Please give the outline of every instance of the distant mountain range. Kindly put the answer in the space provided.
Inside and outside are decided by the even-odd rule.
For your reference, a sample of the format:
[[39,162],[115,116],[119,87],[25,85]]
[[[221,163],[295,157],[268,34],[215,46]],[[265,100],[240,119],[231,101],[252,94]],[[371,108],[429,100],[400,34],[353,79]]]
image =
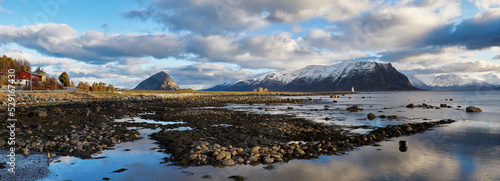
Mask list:
[[179,90],[179,87],[175,81],[166,73],[162,71],[146,79],[136,86],[133,90]]
[[269,89],[271,91],[287,91],[308,92],[331,91],[350,91],[353,86],[356,91],[372,91],[395,90],[416,90],[420,89],[411,84],[406,76],[398,71],[389,63],[384,63],[365,61],[350,61],[332,65],[313,65],[297,70],[288,70],[270,73],[264,75],[256,78],[238,81],[233,83],[224,83],[205,90],[212,91],[251,91],[261,87]]
[[446,89],[447,90],[457,90],[480,89],[495,89],[500,88],[500,79],[496,74],[490,73],[485,74],[476,76],[468,75],[463,75],[451,73],[449,74],[442,74],[434,77],[425,83],[412,75],[407,75],[411,83],[415,86],[423,89],[440,90]]

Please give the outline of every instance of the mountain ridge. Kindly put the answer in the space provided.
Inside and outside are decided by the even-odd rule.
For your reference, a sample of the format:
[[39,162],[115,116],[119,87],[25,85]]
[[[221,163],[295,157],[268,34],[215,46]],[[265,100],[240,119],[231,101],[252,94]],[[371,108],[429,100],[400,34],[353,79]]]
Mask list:
[[133,89],[134,90],[178,90],[180,89],[176,82],[166,73],[162,71],[155,74],[144,80]]
[[[383,63],[367,61],[352,61],[350,62],[344,62],[332,65],[311,65],[301,69],[293,70],[287,70],[269,73],[256,78],[238,81],[237,83],[222,90],[229,91],[250,91],[260,87],[267,88],[271,91],[286,91],[309,92],[332,91],[350,91],[353,86],[356,90],[365,91],[390,90],[416,90],[420,89],[411,84],[406,76],[398,71],[389,63]],[[206,90],[217,90],[211,88]],[[221,88],[218,84],[216,87]]]

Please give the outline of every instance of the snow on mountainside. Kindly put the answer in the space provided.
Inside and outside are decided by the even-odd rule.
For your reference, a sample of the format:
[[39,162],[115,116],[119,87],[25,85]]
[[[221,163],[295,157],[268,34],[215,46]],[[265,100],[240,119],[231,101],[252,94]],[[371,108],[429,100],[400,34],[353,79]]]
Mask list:
[[496,86],[500,85],[500,78],[496,75],[492,73],[487,73],[489,74],[485,74],[479,77],[484,79],[482,80],[486,82],[489,84],[494,85],[498,85]]
[[[233,91],[246,91],[253,90],[260,87],[267,88],[272,91],[349,91],[353,85],[358,90],[413,90],[418,89],[410,84],[405,76],[399,72],[389,63],[383,63],[364,61],[350,61],[331,65],[312,65],[301,69],[293,70],[288,70],[270,73],[264,75],[259,77],[240,81],[224,90]],[[222,87],[219,85],[207,90],[215,90]]]
[[478,86],[491,86],[488,83],[480,79],[481,78],[465,75],[447,74],[443,74],[438,76],[437,76],[432,79],[428,82],[427,83],[428,86],[435,87],[459,87]]
[[413,86],[423,89],[428,89],[429,87],[428,85],[421,80],[414,76],[415,75],[405,74],[408,79]]
[[316,80],[320,80],[326,78],[333,78],[335,79],[345,77],[351,74],[358,72],[368,72],[373,71],[376,64],[386,65],[388,64],[384,64],[375,62],[344,62],[339,64],[322,66],[320,65],[311,65],[306,67],[302,69],[294,70],[288,70],[271,73],[262,76],[257,78],[247,80],[245,81],[251,83],[255,82],[268,81],[278,82],[283,84],[287,84],[296,79]]

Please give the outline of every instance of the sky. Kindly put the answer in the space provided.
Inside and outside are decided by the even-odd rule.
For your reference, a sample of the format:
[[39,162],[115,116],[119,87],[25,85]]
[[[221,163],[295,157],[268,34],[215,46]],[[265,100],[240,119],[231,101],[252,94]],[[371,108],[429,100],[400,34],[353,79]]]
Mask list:
[[400,71],[423,79],[445,73],[469,74],[500,73],[500,0],[405,0],[401,1],[379,0],[271,0],[108,0],[104,1],[96,0],[0,0],[0,54],[29,61],[33,67],[41,67],[50,75],[58,75],[65,71],[73,81],[102,82],[110,83],[117,87],[131,89],[146,78],[160,71],[165,71],[183,88],[204,89],[224,82],[250,78],[272,71],[302,68],[309,65],[329,65],[347,61],[377,61],[390,63]]

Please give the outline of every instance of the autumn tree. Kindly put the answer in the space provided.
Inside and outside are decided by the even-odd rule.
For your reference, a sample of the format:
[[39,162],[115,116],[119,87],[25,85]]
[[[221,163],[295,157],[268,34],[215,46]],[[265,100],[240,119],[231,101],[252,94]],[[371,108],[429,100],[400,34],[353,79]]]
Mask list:
[[67,73],[65,72],[63,72],[59,77],[59,81],[61,82],[63,86],[67,87],[71,85],[71,83]]

